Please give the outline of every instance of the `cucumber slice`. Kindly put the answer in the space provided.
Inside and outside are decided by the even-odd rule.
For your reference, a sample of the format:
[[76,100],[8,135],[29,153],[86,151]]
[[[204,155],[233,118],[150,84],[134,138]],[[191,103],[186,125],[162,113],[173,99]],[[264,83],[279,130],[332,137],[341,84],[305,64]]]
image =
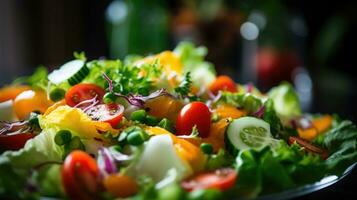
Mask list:
[[89,70],[84,61],[82,60],[74,60],[68,62],[61,66],[59,70],[55,70],[50,74],[49,74],[48,78],[51,82],[55,84],[59,84],[67,80],[70,85],[74,85],[79,83],[89,74]]
[[275,142],[275,140],[272,136],[270,132],[270,125],[263,120],[257,118],[251,117],[242,117],[231,122],[227,129],[227,133],[226,138],[229,141],[226,141],[228,145],[228,149],[230,149],[235,152],[247,149],[254,149],[258,150],[262,148]]

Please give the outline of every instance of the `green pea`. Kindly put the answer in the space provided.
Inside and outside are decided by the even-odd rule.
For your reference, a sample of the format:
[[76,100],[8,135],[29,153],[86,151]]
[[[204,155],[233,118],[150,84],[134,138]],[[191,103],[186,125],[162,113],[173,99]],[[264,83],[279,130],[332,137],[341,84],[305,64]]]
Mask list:
[[113,93],[109,92],[107,92],[103,97],[103,101],[105,104],[109,104],[115,102],[116,98],[117,98]]
[[147,115],[145,110],[141,109],[139,110],[137,110],[133,112],[132,113],[130,117],[131,120],[136,121],[143,122],[145,120],[146,116]]
[[84,144],[82,142],[78,136],[74,136],[71,140],[68,147],[69,147],[70,150],[85,150]]
[[52,90],[49,95],[50,99],[55,102],[62,100],[64,98],[66,91],[64,89],[58,88],[56,88]]
[[213,146],[211,144],[207,143],[202,143],[200,146],[201,151],[204,152],[204,153],[209,155],[213,153]]
[[127,140],[128,144],[135,146],[138,146],[144,143],[145,139],[144,133],[141,131],[134,131],[132,132],[127,136]]
[[71,132],[67,130],[61,130],[57,132],[54,139],[56,144],[60,146],[66,144],[68,144],[71,140]]
[[172,133],[174,132],[174,128],[173,123],[169,120],[165,118],[163,119],[159,122],[158,126],[163,128],[167,130]]
[[147,115],[145,119],[145,123],[150,126],[156,126],[157,125],[159,121],[156,117],[149,115]]

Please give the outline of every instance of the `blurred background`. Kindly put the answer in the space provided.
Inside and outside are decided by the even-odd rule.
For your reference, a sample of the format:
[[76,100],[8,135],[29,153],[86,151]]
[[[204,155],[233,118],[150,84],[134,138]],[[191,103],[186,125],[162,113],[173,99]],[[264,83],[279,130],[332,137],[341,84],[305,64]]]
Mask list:
[[253,83],[264,91],[284,80],[294,83],[305,111],[328,113],[338,113],[343,117],[356,121],[357,81],[355,46],[357,45],[357,3],[353,1],[325,1],[313,7],[309,1],[287,0],[249,0],[130,0],[57,0],[0,0],[0,86],[9,83],[17,76],[30,74],[39,64],[52,68],[72,59],[73,51],[85,51],[88,59],[95,59],[100,57],[121,58],[128,54],[150,54],[173,48],[179,41],[186,40],[209,47],[207,59],[215,64],[218,73],[232,76],[239,83]]

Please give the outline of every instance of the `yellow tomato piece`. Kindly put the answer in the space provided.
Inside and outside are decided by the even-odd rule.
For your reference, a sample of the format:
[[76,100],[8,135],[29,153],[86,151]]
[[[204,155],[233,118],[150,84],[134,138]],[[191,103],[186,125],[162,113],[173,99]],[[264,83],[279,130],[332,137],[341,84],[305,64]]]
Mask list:
[[24,91],[29,90],[30,88],[29,86],[19,85],[15,85],[13,86],[7,86],[0,89],[0,102],[4,102],[6,101],[15,99],[18,95]]
[[29,117],[30,113],[34,111],[38,111],[44,114],[48,107],[49,107],[54,103],[48,99],[46,93],[42,91],[40,91],[28,90],[21,93],[15,98],[14,103],[14,111],[16,116],[21,120],[23,120]]
[[158,118],[167,118],[172,121],[174,122],[178,119],[177,118],[179,112],[183,106],[183,104],[179,101],[171,97],[167,96],[160,96],[160,97],[150,100],[149,100],[145,103],[145,107],[149,109],[149,114]]
[[247,113],[243,110],[237,109],[236,107],[229,105],[219,105],[214,111],[219,117],[224,118],[231,118],[236,119],[246,115]]
[[129,197],[137,193],[138,191],[138,186],[135,180],[128,176],[123,175],[119,174],[112,174],[104,178],[103,183],[104,186],[106,190],[107,191],[116,197],[124,198]]
[[147,57],[142,60],[141,61],[145,63],[152,63],[157,61],[163,66],[165,71],[169,74],[172,72],[174,72],[179,75],[180,75],[183,73],[183,69],[181,61],[179,57],[172,52],[170,51],[165,51],[161,53],[156,55]]
[[310,141],[312,140],[316,137],[318,133],[316,128],[315,127],[311,127],[311,128],[304,129],[298,128],[298,133],[300,138],[301,137],[303,139]]
[[191,166],[194,171],[200,171],[203,167],[205,163],[206,159],[204,155],[201,151],[199,147],[198,147],[186,140],[178,137],[174,135],[165,129],[164,129],[160,127],[148,127],[144,130],[150,135],[160,135],[165,134],[169,135],[172,139],[176,150],[181,159],[185,161]]
[[325,132],[327,130],[331,127],[332,121],[332,117],[329,115],[326,115],[319,117],[312,120],[312,127],[310,128],[304,129],[298,128],[298,133],[300,137],[306,140],[311,141],[318,135]]
[[324,132],[331,127],[332,121],[333,120],[331,116],[329,115],[325,115],[323,116],[312,120],[312,122],[313,126],[317,129],[318,133],[322,133]]
[[225,133],[226,129],[230,122],[231,122],[232,118],[225,118],[223,119],[222,119],[217,122],[211,124],[210,133],[208,137],[201,140],[203,141],[201,142],[213,144],[212,145],[214,149],[214,152],[217,152],[220,148],[224,148],[225,147],[225,143],[224,141],[225,137]]

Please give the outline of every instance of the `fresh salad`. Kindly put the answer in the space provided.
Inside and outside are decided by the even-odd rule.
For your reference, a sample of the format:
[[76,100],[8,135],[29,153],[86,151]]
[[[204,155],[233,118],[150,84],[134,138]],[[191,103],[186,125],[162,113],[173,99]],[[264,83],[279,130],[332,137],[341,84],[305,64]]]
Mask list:
[[190,43],[182,42],[174,50],[148,56],[131,55],[122,60],[87,60],[84,53],[74,53],[74,60],[68,62],[48,74],[46,67],[39,67],[32,76],[19,78],[12,83],[0,89],[0,199],[38,199],[44,197],[53,197],[61,199],[153,199],[166,200],[227,199],[236,198],[253,199],[262,195],[276,193],[316,182],[330,175],[341,176],[347,168],[357,161],[357,127],[350,121],[341,119],[335,114],[314,114],[302,113],[297,95],[290,83],[282,83],[266,93],[261,92],[251,84],[238,84],[226,75],[217,76],[213,64],[204,60],[207,51],[205,47],[197,47]]

